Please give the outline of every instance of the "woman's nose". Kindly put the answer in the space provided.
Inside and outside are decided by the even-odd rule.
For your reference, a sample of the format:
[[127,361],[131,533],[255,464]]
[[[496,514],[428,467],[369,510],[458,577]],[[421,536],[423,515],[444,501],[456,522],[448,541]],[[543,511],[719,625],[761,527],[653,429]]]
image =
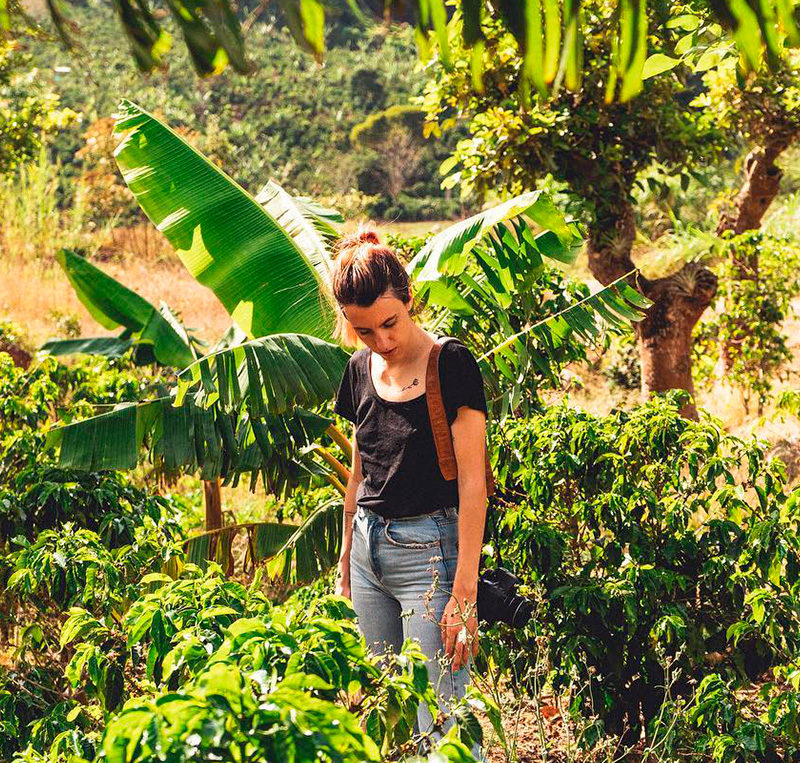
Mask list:
[[384,333],[378,333],[376,336],[376,342],[377,348],[379,352],[384,352],[392,349],[394,345],[389,335]]

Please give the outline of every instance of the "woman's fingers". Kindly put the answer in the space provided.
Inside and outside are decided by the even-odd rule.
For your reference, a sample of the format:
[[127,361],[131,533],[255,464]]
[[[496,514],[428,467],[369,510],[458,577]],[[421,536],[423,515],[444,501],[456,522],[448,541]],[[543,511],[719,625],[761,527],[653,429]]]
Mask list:
[[468,641],[468,633],[466,627],[462,626],[458,632],[454,649],[452,668],[454,672],[459,670],[467,664],[469,656]]

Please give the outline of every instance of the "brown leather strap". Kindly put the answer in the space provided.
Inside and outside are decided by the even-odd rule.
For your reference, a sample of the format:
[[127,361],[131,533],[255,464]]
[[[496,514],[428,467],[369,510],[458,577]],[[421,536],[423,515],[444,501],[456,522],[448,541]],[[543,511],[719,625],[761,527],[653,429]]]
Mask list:
[[[448,341],[454,341],[453,337],[444,337],[436,341],[431,348],[426,369],[426,401],[438,459],[441,472],[446,481],[457,479],[457,465],[450,427],[443,402],[438,364],[440,353],[443,345]],[[488,455],[488,451],[484,445],[487,496],[493,495],[495,490],[495,484]]]

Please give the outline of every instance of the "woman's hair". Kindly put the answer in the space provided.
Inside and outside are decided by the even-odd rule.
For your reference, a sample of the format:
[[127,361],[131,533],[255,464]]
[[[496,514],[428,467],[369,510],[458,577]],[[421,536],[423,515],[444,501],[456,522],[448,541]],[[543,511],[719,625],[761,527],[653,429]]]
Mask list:
[[[356,233],[343,237],[336,246],[337,253],[332,272],[332,286],[334,297],[340,306],[355,304],[367,308],[379,297],[388,291],[393,296],[405,303],[411,301],[410,281],[403,265],[393,249],[381,244],[377,233],[370,229],[361,229]],[[356,346],[358,337],[340,310],[337,322],[336,335],[351,346]]]

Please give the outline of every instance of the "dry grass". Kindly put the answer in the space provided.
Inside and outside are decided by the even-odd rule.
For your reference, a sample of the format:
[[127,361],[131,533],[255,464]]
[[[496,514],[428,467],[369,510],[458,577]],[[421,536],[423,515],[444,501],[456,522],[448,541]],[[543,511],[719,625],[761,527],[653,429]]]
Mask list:
[[[32,342],[37,345],[58,333],[59,315],[76,316],[83,336],[101,335],[111,333],[103,330],[80,302],[52,254],[35,260],[18,257],[3,257],[0,261],[0,315],[6,316],[24,327]],[[229,327],[231,321],[225,310],[210,290],[197,283],[176,257],[168,259],[158,257],[146,258],[116,252],[113,261],[95,262],[106,272],[157,306],[162,300],[181,315],[186,324],[201,338],[214,341]]]

